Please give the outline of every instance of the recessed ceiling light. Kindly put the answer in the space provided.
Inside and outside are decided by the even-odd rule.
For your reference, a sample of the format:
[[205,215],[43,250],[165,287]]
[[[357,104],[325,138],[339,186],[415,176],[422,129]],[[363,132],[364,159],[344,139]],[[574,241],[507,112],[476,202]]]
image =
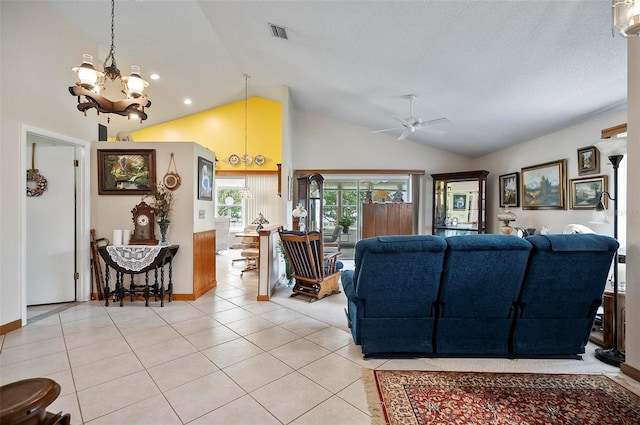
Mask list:
[[160,78],[159,74],[155,73],[151,73],[153,74],[150,74],[150,79],[154,80],[158,80]]
[[188,98],[184,99],[183,103],[186,105],[188,105],[192,104],[192,100]]

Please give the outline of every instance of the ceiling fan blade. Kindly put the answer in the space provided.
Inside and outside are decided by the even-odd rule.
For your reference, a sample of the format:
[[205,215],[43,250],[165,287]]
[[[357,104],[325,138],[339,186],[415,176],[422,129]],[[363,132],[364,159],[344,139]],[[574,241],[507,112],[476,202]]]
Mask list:
[[371,133],[377,133],[391,131],[396,130],[405,129],[405,127],[397,127],[395,128],[391,128],[379,130],[371,131]]
[[410,129],[406,129],[397,139],[399,141],[406,139],[411,132],[411,130]]
[[401,123],[404,127],[408,128],[413,126],[414,124],[412,121],[412,117],[406,118],[408,119],[404,119],[397,117],[392,117]]
[[424,121],[420,124],[425,125],[431,125],[443,123],[452,121],[447,117],[442,117],[440,118],[434,119],[426,121]]

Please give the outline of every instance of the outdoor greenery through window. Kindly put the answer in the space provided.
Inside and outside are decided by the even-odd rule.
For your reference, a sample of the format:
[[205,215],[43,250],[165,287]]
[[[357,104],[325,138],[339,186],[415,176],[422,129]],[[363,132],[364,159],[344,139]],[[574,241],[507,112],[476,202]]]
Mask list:
[[244,179],[224,179],[220,178],[216,180],[216,194],[217,216],[225,217],[225,216],[230,218],[230,227],[232,230],[241,231],[243,226],[243,204],[240,197],[240,191],[244,184]]

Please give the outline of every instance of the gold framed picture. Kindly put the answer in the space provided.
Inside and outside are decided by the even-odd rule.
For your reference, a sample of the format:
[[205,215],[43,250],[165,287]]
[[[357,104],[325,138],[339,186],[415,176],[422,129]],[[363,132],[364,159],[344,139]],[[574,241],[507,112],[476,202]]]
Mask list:
[[522,185],[522,209],[566,209],[566,159],[560,160],[527,167],[521,169]]

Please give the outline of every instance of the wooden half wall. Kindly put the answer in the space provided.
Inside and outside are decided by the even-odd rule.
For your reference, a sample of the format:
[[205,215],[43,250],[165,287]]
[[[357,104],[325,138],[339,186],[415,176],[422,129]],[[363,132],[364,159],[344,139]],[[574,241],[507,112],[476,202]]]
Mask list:
[[194,299],[198,298],[217,285],[216,276],[216,237],[215,230],[209,230],[193,234],[193,291]]

